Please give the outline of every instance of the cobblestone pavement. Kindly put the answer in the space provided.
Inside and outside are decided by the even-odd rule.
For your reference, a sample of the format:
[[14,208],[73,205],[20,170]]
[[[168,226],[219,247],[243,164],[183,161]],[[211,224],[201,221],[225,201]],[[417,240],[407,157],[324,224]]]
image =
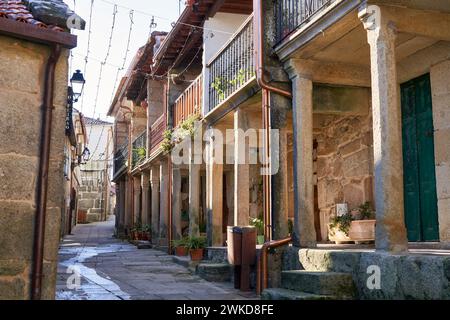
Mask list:
[[[251,293],[243,293],[234,289],[231,283],[215,283],[206,281],[191,273],[184,267],[174,263],[171,257],[165,253],[154,249],[138,249],[130,243],[113,238],[114,219],[113,217],[108,221],[76,226],[72,235],[67,236],[60,246],[58,270],[56,299],[61,300],[131,300],[173,299],[180,300],[194,300],[255,299],[255,295]],[[77,282],[77,278],[82,280]]]

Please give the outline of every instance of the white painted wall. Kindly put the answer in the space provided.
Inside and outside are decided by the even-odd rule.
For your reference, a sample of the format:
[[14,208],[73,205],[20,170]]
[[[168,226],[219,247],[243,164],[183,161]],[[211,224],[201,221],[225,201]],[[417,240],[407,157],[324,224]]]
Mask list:
[[[107,149],[108,139],[111,139],[111,134],[113,126],[112,124],[108,125],[86,125],[86,130],[88,137],[89,135],[88,147],[91,154],[91,160],[87,164],[82,166],[82,170],[103,170],[107,164],[106,159],[112,159],[111,154],[107,155]],[[111,153],[112,146],[112,142],[110,140],[109,153]]]
[[248,15],[224,13],[217,13],[215,16],[205,21],[204,27],[205,29],[203,35],[203,59],[204,71],[203,84],[204,88],[203,93],[203,114],[207,113],[209,102],[208,100],[209,96],[209,70],[206,66],[214,56],[218,52],[240,27],[249,16]]

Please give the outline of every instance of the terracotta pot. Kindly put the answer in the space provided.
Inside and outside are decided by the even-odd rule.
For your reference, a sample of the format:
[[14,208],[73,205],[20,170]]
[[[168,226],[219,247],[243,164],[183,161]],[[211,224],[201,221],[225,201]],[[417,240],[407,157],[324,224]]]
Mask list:
[[362,242],[367,242],[374,241],[375,239],[375,228],[376,220],[356,220],[352,221],[351,226],[349,232],[349,236],[351,239],[357,243]]
[[203,249],[191,249],[189,250],[190,256],[192,261],[201,261],[203,257]]
[[149,234],[147,232],[143,232],[142,235],[142,240],[147,241],[149,241]]
[[175,247],[175,252],[176,256],[187,256],[188,254],[188,248],[183,246],[178,246],[180,247]]

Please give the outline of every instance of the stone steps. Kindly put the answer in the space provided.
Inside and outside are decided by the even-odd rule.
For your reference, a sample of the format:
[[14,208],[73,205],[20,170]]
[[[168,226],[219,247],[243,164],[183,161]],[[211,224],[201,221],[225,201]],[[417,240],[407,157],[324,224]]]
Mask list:
[[197,265],[196,272],[200,277],[208,281],[217,282],[226,282],[231,281],[232,277],[232,266],[226,263],[201,263]]
[[261,300],[331,300],[336,298],[332,296],[321,295],[302,292],[300,292],[283,288],[270,288],[264,290],[261,295]]
[[281,277],[281,288],[293,290],[298,292],[302,292],[319,295],[325,295],[340,298],[353,298],[355,295],[355,286],[353,280],[352,275],[348,273],[328,272],[297,270],[293,270],[289,271],[283,271]]

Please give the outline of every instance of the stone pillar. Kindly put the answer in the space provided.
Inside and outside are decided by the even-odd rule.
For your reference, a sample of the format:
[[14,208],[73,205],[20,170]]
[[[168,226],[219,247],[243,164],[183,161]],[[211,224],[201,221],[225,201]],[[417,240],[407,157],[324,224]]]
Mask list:
[[239,108],[237,108],[234,113],[234,191],[234,224],[238,226],[245,226],[249,225],[249,209],[250,195],[249,186],[250,178],[249,155],[249,145],[245,137],[245,132],[248,128],[248,120],[245,112]]
[[173,239],[182,239],[181,220],[181,175],[179,167],[173,167],[172,170],[172,211],[173,217],[172,215],[173,227]]
[[223,140],[210,134],[206,146],[206,155],[207,159],[206,170],[206,174],[207,210],[207,229],[209,246],[223,246],[223,197],[224,199],[223,191],[223,155],[220,151],[222,147]]
[[160,161],[160,216],[159,231],[160,245],[167,245],[167,238],[168,232],[167,228],[168,220],[168,196],[169,190],[168,179],[168,173],[169,174],[168,170],[167,159]]
[[150,184],[151,182],[151,216],[152,238],[152,242],[155,243],[154,241],[159,238],[159,217],[160,211],[159,213],[160,190],[160,175],[158,165],[151,168]]
[[200,179],[200,175],[201,165],[194,162],[195,156],[193,148],[188,152],[190,152],[189,165],[189,235],[197,237],[199,236],[199,225],[200,205],[199,201],[200,187],[201,180]]
[[132,203],[133,199],[131,197],[131,191],[133,187],[133,183],[132,178],[131,180],[129,176],[127,176],[125,182],[125,201],[124,205],[125,223],[125,228],[128,229],[132,227],[133,225],[133,213],[131,209],[132,207]]
[[134,223],[142,222],[141,220],[140,203],[141,181],[141,177],[139,176],[137,177],[133,177],[133,215],[133,219]]
[[407,240],[404,216],[403,189],[403,165],[402,146],[401,113],[399,102],[395,52],[396,28],[383,14],[383,10],[379,6],[372,5],[361,7],[358,15],[363,22],[366,30],[370,47],[371,65],[372,92],[373,132],[375,194],[376,220],[376,249],[397,252],[407,251]]
[[292,82],[293,126],[294,188],[294,215],[293,242],[295,246],[308,247],[314,247],[316,244],[316,236],[314,222],[314,192],[313,169],[313,110],[312,81],[309,75],[302,74],[302,67],[298,61],[291,59],[288,63],[288,72]]
[[142,173],[141,178],[141,187],[142,191],[141,206],[142,209],[141,212],[142,225],[150,224],[150,212],[149,193],[150,179],[149,172],[147,171]]
[[273,239],[281,239],[287,237],[289,232],[288,227],[289,199],[288,195],[289,191],[288,186],[288,175],[290,174],[288,171],[287,146],[288,145],[286,128],[279,129],[279,144],[271,146],[272,150],[276,147],[278,150],[278,157],[271,157],[274,159],[278,158],[278,172],[272,176],[272,199],[273,219],[272,223],[273,227]]

